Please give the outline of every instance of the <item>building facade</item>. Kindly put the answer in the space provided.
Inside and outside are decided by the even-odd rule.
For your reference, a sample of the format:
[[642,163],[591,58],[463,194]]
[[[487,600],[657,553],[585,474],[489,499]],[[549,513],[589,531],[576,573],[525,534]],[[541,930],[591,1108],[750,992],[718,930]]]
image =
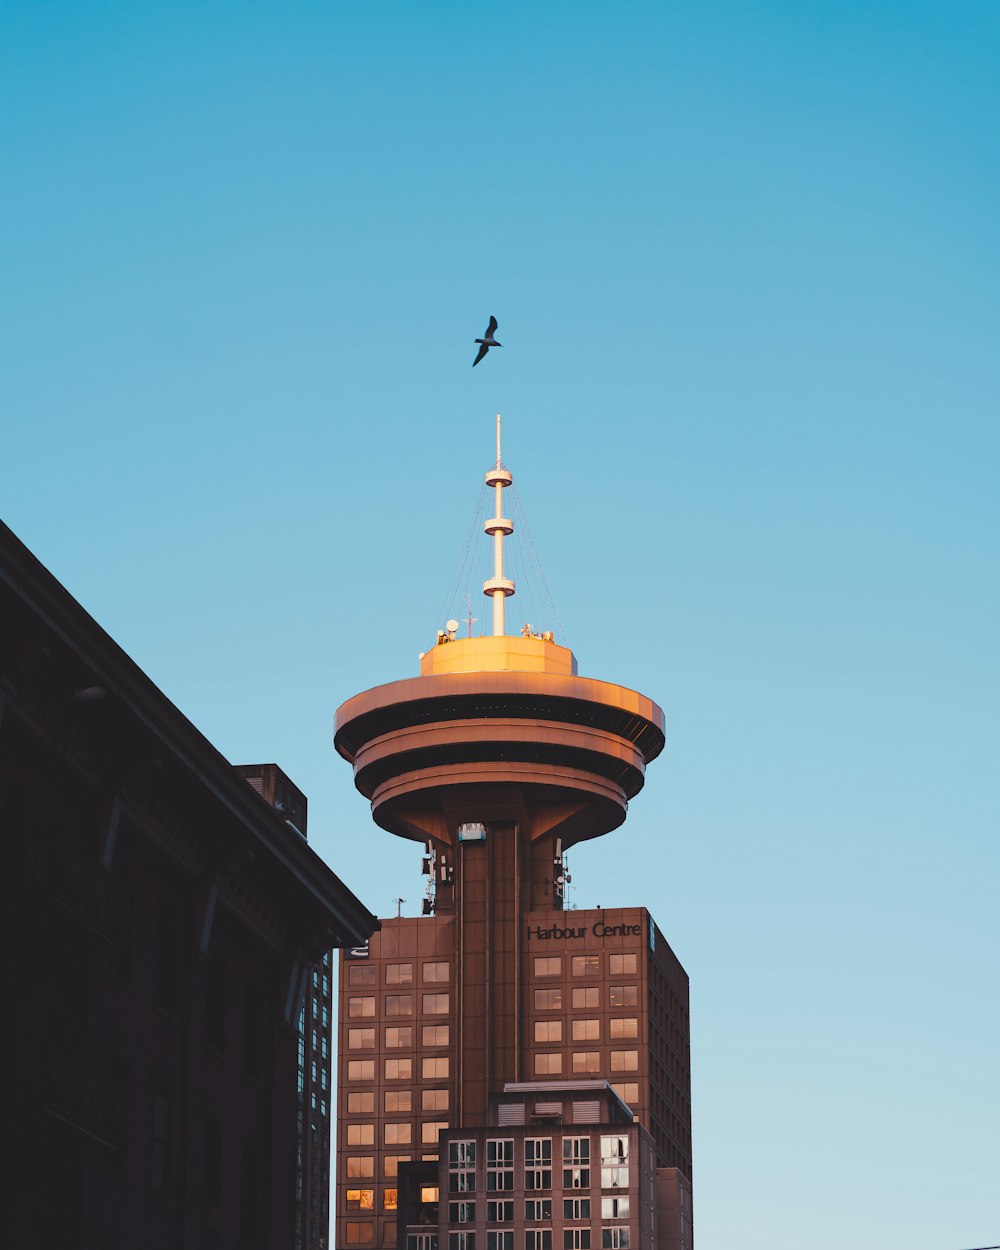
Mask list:
[[19,1250],[238,1247],[292,1246],[296,1225],[296,1095],[298,1024],[312,976],[332,947],[363,942],[378,923],[273,806],[264,801],[4,526],[0,526],[0,822],[5,856],[2,959],[10,1012],[7,1127],[9,1192],[3,1244]]
[[[565,909],[566,850],[617,829],[664,742],[663,714],[654,702],[622,686],[579,676],[575,656],[549,633],[506,635],[503,606],[515,587],[504,575],[503,543],[514,527],[503,515],[502,498],[513,477],[499,459],[485,477],[497,503],[484,528],[494,544],[494,575],[483,586],[494,605],[494,634],[460,640],[452,620],[420,662],[420,676],[367,690],[344,703],[336,714],[335,742],[380,828],[418,843],[431,887],[422,917],[386,920],[366,948],[342,959],[340,990],[336,1245],[425,1250],[507,1250],[509,1232],[518,1250],[543,1250],[516,1197],[514,1226],[490,1219],[490,1203],[476,1203],[476,1219],[454,1228],[441,1214],[436,1232],[400,1215],[400,1172],[417,1165],[444,1169],[444,1143],[465,1140],[495,1124],[506,1092],[534,1082],[608,1082],[610,1106],[626,1105],[652,1146],[657,1195],[649,1225],[612,1234],[616,1246],[630,1243],[691,1250],[691,1130],[688,978],[645,908],[579,911]],[[604,1246],[604,1194],[594,1180],[587,1231],[573,1225],[559,1247]],[[551,1211],[562,1211],[561,1170],[551,1169]]]

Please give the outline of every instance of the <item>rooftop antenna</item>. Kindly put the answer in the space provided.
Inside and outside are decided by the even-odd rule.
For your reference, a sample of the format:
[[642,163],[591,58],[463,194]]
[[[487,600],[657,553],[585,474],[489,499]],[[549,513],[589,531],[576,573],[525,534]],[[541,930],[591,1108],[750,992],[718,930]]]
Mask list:
[[405,898],[398,897],[393,900],[396,904],[396,918],[401,919],[401,912],[402,904],[406,902]]
[[512,473],[503,466],[501,456],[501,414],[496,413],[496,445],[497,453],[495,466],[487,472],[485,479],[487,486],[493,487],[495,492],[495,515],[484,522],[485,533],[494,537],[494,576],[483,583],[483,594],[493,599],[493,636],[503,636],[505,632],[505,600],[516,592],[514,582],[504,577],[503,542],[505,537],[513,532],[513,522],[502,515],[502,490],[513,483]]
[[472,606],[471,597],[468,593],[465,595],[467,606],[467,615],[466,619],[467,627],[467,637],[472,638],[472,624],[479,619],[472,616]]

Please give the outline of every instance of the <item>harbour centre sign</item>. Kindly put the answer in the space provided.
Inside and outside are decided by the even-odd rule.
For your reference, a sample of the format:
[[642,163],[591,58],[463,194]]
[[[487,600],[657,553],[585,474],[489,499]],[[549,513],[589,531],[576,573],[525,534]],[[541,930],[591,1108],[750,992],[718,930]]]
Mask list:
[[[587,926],[570,926],[564,927],[557,925],[546,927],[529,925],[527,929],[528,940],[553,941],[583,940],[588,932]],[[589,927],[589,932],[594,936],[601,939],[616,937],[641,937],[641,924],[606,924],[603,920],[599,920]]]

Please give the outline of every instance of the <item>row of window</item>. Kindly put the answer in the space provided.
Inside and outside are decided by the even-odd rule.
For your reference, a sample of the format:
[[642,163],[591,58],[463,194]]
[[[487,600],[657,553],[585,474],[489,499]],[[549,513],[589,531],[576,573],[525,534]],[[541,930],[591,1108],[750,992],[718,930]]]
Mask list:
[[[562,1199],[562,1219],[578,1221],[591,1220],[592,1202],[591,1197],[575,1197]],[[630,1201],[627,1196],[603,1197],[599,1201],[602,1220],[629,1219]],[[514,1221],[515,1204],[513,1200],[488,1200],[485,1205],[487,1222],[492,1224],[499,1223],[510,1223]],[[524,1218],[526,1222],[539,1221],[551,1221],[553,1214],[553,1199],[524,1199]],[[473,1200],[449,1201],[449,1224],[475,1223],[477,1216],[477,1202]]]
[[[638,986],[635,982],[606,986],[608,1002],[610,1008],[633,1007],[638,1005]],[[575,986],[570,988],[570,1002],[573,1010],[590,1010],[599,1009],[602,991],[600,986]],[[533,1002],[535,1011],[555,1011],[562,1010],[564,1002],[564,986],[533,989]]]
[[[410,1144],[413,1139],[413,1124],[408,1121],[389,1121],[383,1123],[383,1140],[386,1145]],[[346,1145],[351,1146],[373,1146],[375,1142],[375,1125],[371,1123],[353,1123],[346,1126]],[[423,1121],[420,1126],[422,1143],[437,1144],[439,1133],[449,1127],[448,1122],[434,1121]]]
[[[601,1229],[601,1250],[630,1250],[629,1228],[612,1228]],[[591,1229],[564,1229],[562,1241],[563,1250],[592,1250]],[[524,1250],[553,1250],[553,1234],[551,1229],[526,1229],[524,1233]],[[487,1231],[485,1240],[486,1250],[515,1250],[514,1231]],[[407,1235],[407,1250],[438,1250],[438,1238],[436,1234],[424,1233]],[[476,1250],[476,1234],[472,1232],[449,1232],[448,1237],[448,1250]],[[363,1244],[351,1240],[350,1234],[347,1244]]]
[[[594,954],[569,956],[570,974],[575,977],[599,977],[601,973],[602,954]],[[608,953],[608,971],[610,976],[636,975],[638,971],[638,955],[635,951],[630,953]],[[563,956],[534,956],[534,974],[536,978],[561,977],[563,973]]]
[[[414,1044],[414,1026],[409,1025],[401,1026],[384,1026],[384,1045],[386,1049],[412,1048]],[[347,1031],[348,1050],[375,1049],[377,1032],[375,1027],[350,1027]],[[421,1032],[422,1046],[445,1046],[449,1044],[449,1025],[424,1025]]]
[[[447,1079],[449,1075],[449,1056],[425,1056],[420,1059],[421,1080]],[[384,1080],[413,1080],[414,1061],[409,1058],[399,1059],[388,1058],[383,1061]],[[361,1060],[349,1060],[347,1066],[347,1081],[375,1081],[375,1059],[363,1059]]]
[[[551,1189],[553,1185],[553,1138],[524,1138],[523,1145],[523,1187],[526,1191]],[[591,1141],[589,1137],[564,1137],[562,1141],[562,1189],[589,1189],[591,1185]],[[449,1193],[473,1193],[477,1187],[477,1149],[475,1140],[449,1142],[448,1151]],[[514,1190],[514,1139],[488,1139],[486,1143],[486,1188],[490,1193]],[[620,1135],[602,1135],[600,1139],[601,1188],[628,1188],[628,1138]]]
[[[413,1090],[406,1090],[385,1090],[383,1096],[383,1110],[388,1114],[410,1113],[413,1109]],[[375,1110],[375,1091],[368,1090],[347,1093],[347,1114],[373,1114]],[[422,1111],[449,1110],[449,1089],[424,1089],[420,1091]]]
[[[383,1015],[387,1017],[411,1017],[414,1013],[414,993],[386,993],[383,997]],[[423,1015],[446,1015],[449,1011],[449,991],[427,992],[421,994],[421,1007]],[[376,1014],[376,995],[371,995],[348,996],[348,1009],[347,1013],[349,1018],[374,1018]]]
[[[571,1071],[576,1074],[600,1075],[604,1069],[601,1052],[571,1052]],[[563,1052],[539,1052],[533,1056],[534,1074],[548,1076],[563,1073]],[[638,1050],[610,1050],[610,1072],[637,1072],[639,1067]]]
[[[378,984],[378,964],[352,962],[348,966],[347,982],[349,986],[373,986]],[[413,984],[414,966],[412,962],[396,962],[383,964],[385,985]],[[450,982],[450,964],[446,961],[429,961],[422,964],[421,979],[424,984],[446,984]]]
[[[601,1041],[601,1018],[580,1018],[571,1020],[570,1036],[573,1041],[590,1040]],[[638,1039],[638,1019],[634,1017],[613,1017],[608,1020],[608,1032],[611,1040]],[[560,1018],[551,1020],[535,1020],[533,1027],[534,1042],[561,1042],[563,1038],[563,1022]]]

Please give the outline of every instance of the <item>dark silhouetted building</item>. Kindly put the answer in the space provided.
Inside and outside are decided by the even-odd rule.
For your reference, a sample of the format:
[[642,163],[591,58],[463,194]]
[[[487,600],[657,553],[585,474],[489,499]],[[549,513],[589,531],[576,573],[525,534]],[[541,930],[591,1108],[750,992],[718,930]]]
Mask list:
[[[329,1017],[329,951],[365,941],[378,923],[306,843],[304,799],[278,770],[262,778],[301,800],[301,811],[281,812],[274,794],[260,797],[9,531],[0,525],[0,824],[4,846],[3,954],[9,1015],[5,1170],[12,1198],[5,1212],[3,1245],[28,1250],[110,1250],[292,1246],[296,1233],[296,1172],[303,1132],[327,1139],[329,1109],[296,1100],[303,1009]],[[307,1219],[322,1212],[322,1179],[300,1175]]]

